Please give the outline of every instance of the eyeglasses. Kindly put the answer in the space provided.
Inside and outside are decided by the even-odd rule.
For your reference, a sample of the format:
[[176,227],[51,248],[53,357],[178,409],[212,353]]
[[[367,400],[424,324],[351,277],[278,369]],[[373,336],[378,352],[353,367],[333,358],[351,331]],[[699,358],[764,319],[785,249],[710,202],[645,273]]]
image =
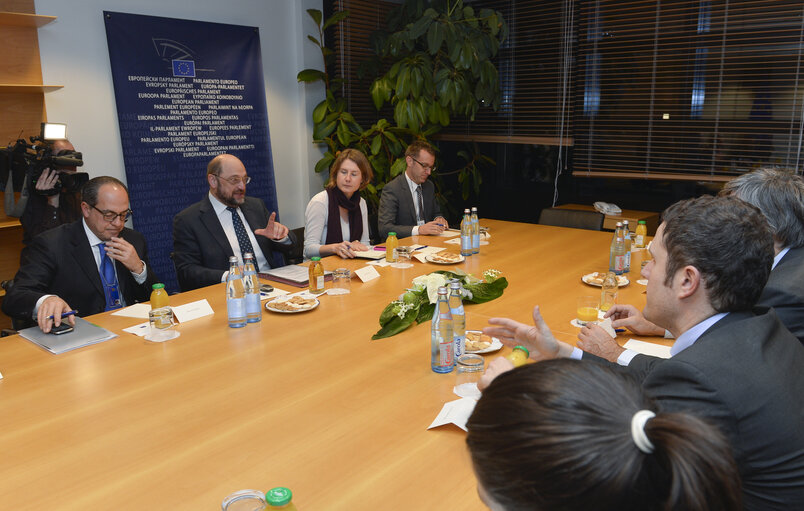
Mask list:
[[424,170],[430,170],[428,171],[433,172],[437,169],[435,165],[429,166],[431,165],[426,165],[411,156],[411,159],[421,166]]
[[92,205],[90,206],[97,211],[102,215],[103,219],[110,223],[119,218],[123,223],[130,217],[134,215],[131,209],[125,211],[120,213],[115,213],[111,211],[105,211],[98,209],[96,206]]
[[232,185],[235,186],[241,183],[248,184],[250,183],[251,179],[249,176],[242,178],[239,176],[233,176],[228,178],[224,178],[216,174],[212,174],[217,178],[226,181]]

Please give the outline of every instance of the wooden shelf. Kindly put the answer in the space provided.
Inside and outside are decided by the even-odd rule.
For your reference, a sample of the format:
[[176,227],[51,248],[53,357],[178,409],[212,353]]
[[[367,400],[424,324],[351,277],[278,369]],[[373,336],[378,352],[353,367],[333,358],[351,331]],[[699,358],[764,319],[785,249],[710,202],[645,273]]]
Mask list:
[[32,14],[8,12],[0,12],[0,25],[7,26],[38,28],[47,24],[55,20],[57,16],[48,16]]
[[0,92],[35,93],[42,93],[53,92],[64,87],[61,85],[43,85],[21,84],[8,84],[0,83]]
[[0,230],[13,228],[17,228],[21,227],[20,221],[15,218],[7,218],[0,221]]

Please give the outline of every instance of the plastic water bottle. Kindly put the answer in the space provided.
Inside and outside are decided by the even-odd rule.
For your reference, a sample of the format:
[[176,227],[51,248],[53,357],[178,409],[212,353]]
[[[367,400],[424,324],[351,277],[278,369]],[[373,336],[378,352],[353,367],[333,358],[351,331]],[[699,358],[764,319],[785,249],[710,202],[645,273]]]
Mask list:
[[448,373],[452,371],[454,366],[454,352],[453,323],[447,296],[447,288],[442,286],[438,288],[438,298],[431,323],[431,368],[434,372],[441,373]]
[[233,328],[239,328],[246,326],[246,315],[245,292],[243,281],[243,275],[236,256],[231,256],[229,259],[230,267],[226,282],[227,313],[229,326]]
[[477,211],[477,207],[472,207],[471,210],[472,241],[472,254],[478,254],[480,250],[480,232],[478,216]]
[[244,253],[244,283],[246,307],[246,317],[248,323],[253,323],[260,322],[262,317],[261,309],[260,290],[260,285],[254,263],[254,258],[252,253]]
[[465,314],[461,292],[462,288],[461,283],[457,280],[452,280],[449,285],[450,291],[448,301],[452,318],[453,324],[454,354],[455,359],[464,354],[465,349]]
[[617,237],[615,241],[613,252],[612,254],[613,258],[613,265],[614,267],[613,272],[617,275],[622,275],[625,271],[625,264],[626,258],[625,245],[624,241],[622,237]]
[[461,223],[461,256],[472,256],[472,227],[469,209],[465,209],[463,219]]

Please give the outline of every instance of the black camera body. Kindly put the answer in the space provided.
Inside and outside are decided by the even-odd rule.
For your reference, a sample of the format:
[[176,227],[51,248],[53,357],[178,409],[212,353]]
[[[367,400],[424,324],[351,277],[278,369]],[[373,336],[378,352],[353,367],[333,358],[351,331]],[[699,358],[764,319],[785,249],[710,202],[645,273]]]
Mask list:
[[[20,191],[25,179],[29,179],[29,188],[32,193],[48,196],[56,195],[63,192],[72,193],[77,192],[88,179],[88,174],[84,172],[60,172],[60,169],[83,166],[82,153],[76,151],[62,150],[57,154],[53,154],[52,145],[45,143],[36,143],[43,141],[41,137],[35,136],[30,138],[31,144],[22,139],[18,139],[16,143],[5,148],[0,148],[0,183],[6,184],[10,172],[14,191]],[[35,190],[36,183],[46,168],[56,170],[59,174],[59,178],[52,189],[45,190]]]

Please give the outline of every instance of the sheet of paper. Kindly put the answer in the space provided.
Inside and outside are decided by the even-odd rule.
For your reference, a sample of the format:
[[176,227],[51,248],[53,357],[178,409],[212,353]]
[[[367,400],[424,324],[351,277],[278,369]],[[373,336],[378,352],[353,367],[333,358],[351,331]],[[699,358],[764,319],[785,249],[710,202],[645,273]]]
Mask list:
[[380,277],[379,272],[372,266],[368,265],[355,271],[355,275],[363,282],[367,282],[374,279]]
[[130,333],[138,336],[143,337],[149,333],[150,322],[145,322],[123,329],[124,332]]
[[477,402],[474,398],[462,398],[457,400],[445,403],[435,420],[431,424],[427,429],[430,429],[450,423],[454,424],[465,431],[467,431],[466,424]]
[[0,379],[4,378],[3,377],[2,373],[0,373]]
[[149,312],[151,309],[150,303],[138,303],[133,305],[123,308],[112,313],[111,315],[116,316],[130,317],[134,318],[143,319],[149,319]]
[[357,258],[374,259],[380,259],[385,257],[385,252],[383,249],[382,251],[376,250],[372,247],[365,251],[359,251],[353,250],[353,252]]
[[634,339],[629,339],[624,345],[625,349],[630,349],[646,355],[658,357],[666,359],[670,358],[670,353],[671,347],[652,343],[645,342]]
[[173,307],[172,308],[175,318],[181,323],[183,323],[206,316],[214,314],[215,313],[206,299],[204,299],[182,305]]
[[428,246],[416,251],[413,255],[413,258],[417,259],[419,262],[426,263],[426,256],[430,254],[440,252],[446,249],[443,247],[436,247]]
[[448,229],[443,232],[435,236],[444,237],[452,237],[459,236],[460,234],[460,230],[456,229]]
[[260,299],[261,301],[265,300],[279,296],[285,295],[290,292],[274,287],[274,290],[269,293],[261,292],[260,295]]

